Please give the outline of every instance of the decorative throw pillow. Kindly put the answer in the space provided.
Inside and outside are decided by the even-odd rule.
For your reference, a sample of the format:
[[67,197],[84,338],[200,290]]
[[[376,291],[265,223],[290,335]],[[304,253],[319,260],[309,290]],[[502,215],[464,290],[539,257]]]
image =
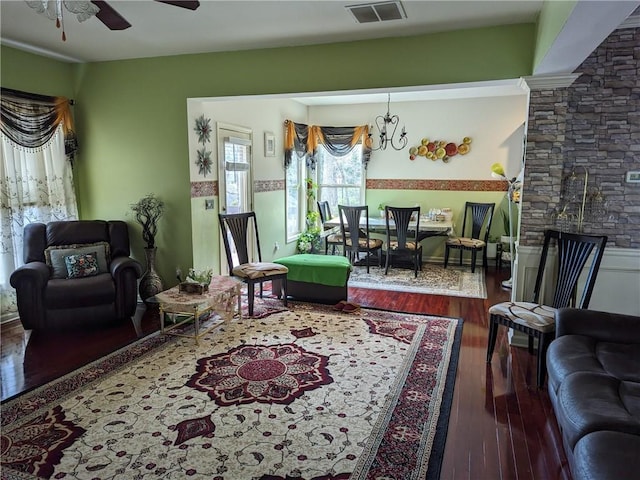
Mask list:
[[109,273],[110,249],[108,242],[98,242],[93,244],[60,245],[48,247],[45,251],[45,260],[47,265],[51,268],[52,274],[52,278],[68,278],[67,268],[64,257],[71,255],[94,253],[98,261],[99,273]]
[[96,251],[91,253],[77,254],[66,256],[64,258],[68,274],[68,278],[79,278],[97,275],[99,271]]

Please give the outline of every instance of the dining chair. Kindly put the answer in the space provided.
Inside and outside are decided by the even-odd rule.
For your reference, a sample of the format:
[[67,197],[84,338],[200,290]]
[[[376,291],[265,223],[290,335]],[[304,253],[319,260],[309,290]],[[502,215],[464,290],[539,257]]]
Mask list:
[[[284,297],[284,305],[287,306],[287,276],[288,270],[286,266],[270,262],[262,262],[257,222],[255,212],[247,212],[234,214],[218,214],[230,275],[238,278],[247,285],[248,309],[249,317],[253,316],[254,306],[254,297],[255,283],[260,285],[260,297],[263,298],[263,282],[281,279],[282,290],[277,292],[278,298]],[[249,260],[253,238],[255,243],[253,245],[257,254],[257,262]]]
[[464,217],[461,236],[449,238],[445,243],[445,250],[444,267],[447,268],[451,248],[460,250],[459,259],[459,264],[462,265],[463,251],[471,251],[471,271],[475,272],[476,259],[478,251],[481,251],[483,256],[483,266],[486,270],[487,264],[487,251],[486,246],[494,212],[495,207],[495,203],[485,203],[465,202]]
[[[363,251],[366,255],[365,260],[368,274],[370,270],[370,256],[377,251],[378,259],[378,266],[381,267],[381,253],[383,242],[379,239],[371,239],[370,234],[369,227],[368,206],[348,206],[338,205],[341,229],[341,233],[343,238],[343,248],[344,256],[347,256],[352,264],[359,260],[359,254]],[[353,239],[358,239],[354,243]]]
[[[417,279],[418,270],[422,270],[422,246],[418,238],[420,215],[420,207],[407,207],[409,208],[385,206],[386,230],[386,246],[387,244],[385,267],[385,275],[387,274],[390,266],[392,257],[410,257],[412,261],[414,269],[414,275]],[[416,219],[416,224],[410,228],[409,225],[412,219]],[[392,217],[395,226],[389,224]]]
[[323,228],[325,232],[325,255],[329,254],[328,251],[330,244],[332,247],[332,254],[335,255],[336,251],[336,246],[342,246],[343,242],[342,239],[342,235],[338,233],[332,233],[329,231],[336,227],[324,227],[325,222],[332,218],[330,207],[328,201],[317,201],[318,210]]
[[[555,334],[555,310],[566,307],[588,308],[607,240],[607,236],[594,236],[561,232],[554,230],[546,230],[534,288],[532,302],[502,302],[489,307],[489,328],[487,354],[487,362],[490,362],[494,351],[499,325],[503,325],[528,335],[528,352],[533,353],[534,339],[538,339],[537,354],[537,387],[542,388],[546,374],[546,351]],[[554,277],[555,270],[555,279],[552,298],[540,304],[546,282]],[[582,272],[590,260],[579,302],[575,305]],[[554,242],[557,247],[556,266],[547,261],[549,251]]]

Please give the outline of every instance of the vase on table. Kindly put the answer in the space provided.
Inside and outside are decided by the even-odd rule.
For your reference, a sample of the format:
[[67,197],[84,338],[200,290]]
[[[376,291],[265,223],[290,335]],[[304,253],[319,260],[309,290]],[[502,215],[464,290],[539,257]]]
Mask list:
[[145,301],[149,298],[164,290],[162,281],[156,270],[155,264],[157,247],[144,249],[145,253],[147,268],[140,281],[139,288],[140,297]]

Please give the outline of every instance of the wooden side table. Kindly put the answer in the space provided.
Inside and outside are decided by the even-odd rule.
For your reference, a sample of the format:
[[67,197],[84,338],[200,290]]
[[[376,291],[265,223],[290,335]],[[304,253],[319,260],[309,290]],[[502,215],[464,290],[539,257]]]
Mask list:
[[[214,276],[207,290],[203,294],[180,292],[179,285],[155,295],[155,301],[159,304],[161,333],[193,338],[198,345],[199,338],[212,329],[220,327],[223,323],[232,319],[237,311],[238,317],[242,318],[241,301],[241,290],[242,282],[228,276]],[[222,317],[222,322],[218,322],[205,329],[201,329],[201,318],[206,315],[207,319],[213,311]],[[194,321],[194,334],[179,333],[172,330],[190,321]],[[165,326],[166,314],[173,314],[176,321],[171,325]],[[179,321],[177,317],[183,317]]]

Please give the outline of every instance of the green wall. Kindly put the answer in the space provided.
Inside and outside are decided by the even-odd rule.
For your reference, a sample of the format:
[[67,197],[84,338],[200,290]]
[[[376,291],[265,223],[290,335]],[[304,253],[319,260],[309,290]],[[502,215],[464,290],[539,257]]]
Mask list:
[[[173,284],[176,264],[186,268],[193,264],[188,161],[186,98],[276,93],[305,92],[455,83],[513,78],[532,74],[535,25],[527,24],[379,40],[313,46],[177,56],[95,63],[71,66],[2,47],[2,86],[41,93],[67,94],[78,100],[75,109],[77,129],[81,148],[76,167],[76,177],[81,218],[126,219],[133,228],[132,245],[136,258],[144,259],[140,229],[130,214],[129,205],[148,193],[157,193],[166,203],[166,213],[160,221],[157,240],[159,273],[167,284]],[[72,95],[60,85],[57,81],[73,84]],[[49,72],[59,77],[53,87],[48,82]],[[40,77],[42,84],[34,83],[32,76]]]

